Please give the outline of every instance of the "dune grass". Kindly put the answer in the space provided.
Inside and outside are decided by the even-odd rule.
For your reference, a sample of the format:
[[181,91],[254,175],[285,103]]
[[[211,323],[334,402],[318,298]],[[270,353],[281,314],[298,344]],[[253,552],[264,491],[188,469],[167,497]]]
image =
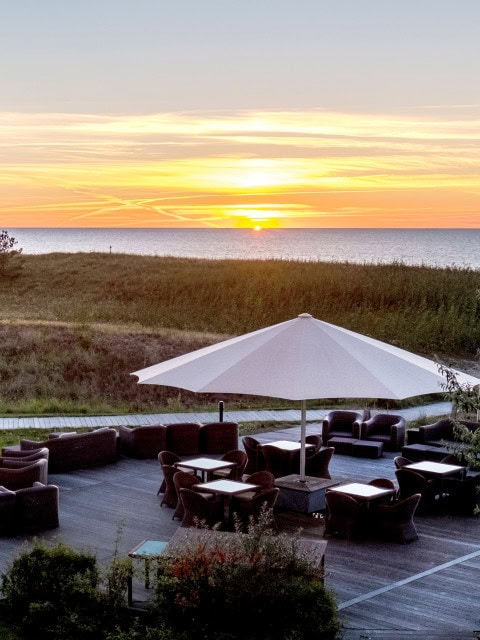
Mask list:
[[[364,265],[286,261],[264,261],[200,260],[112,254],[65,254],[25,255],[22,276],[2,281],[0,291],[0,414],[96,414],[178,410],[211,405],[224,398],[214,395],[196,395],[174,389],[137,384],[129,372],[232,336],[289,319],[306,311],[319,318],[430,357],[438,354],[447,365],[450,357],[473,358],[480,343],[480,272],[468,269],[417,267],[401,265]],[[239,408],[272,405],[271,400],[237,397],[228,399]],[[292,406],[277,400],[275,406]]]

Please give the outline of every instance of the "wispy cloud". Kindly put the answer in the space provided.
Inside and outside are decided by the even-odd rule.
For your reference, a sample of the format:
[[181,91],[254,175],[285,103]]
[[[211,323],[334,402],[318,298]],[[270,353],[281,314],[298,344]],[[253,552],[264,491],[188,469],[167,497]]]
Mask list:
[[471,106],[446,113],[432,109],[402,116],[304,111],[225,112],[217,113],[169,113],[133,116],[129,115],[35,114],[0,113],[0,214],[3,226],[232,226],[262,217],[282,226],[345,226],[354,222],[355,226],[434,226],[435,219],[443,226],[479,226],[480,116]]

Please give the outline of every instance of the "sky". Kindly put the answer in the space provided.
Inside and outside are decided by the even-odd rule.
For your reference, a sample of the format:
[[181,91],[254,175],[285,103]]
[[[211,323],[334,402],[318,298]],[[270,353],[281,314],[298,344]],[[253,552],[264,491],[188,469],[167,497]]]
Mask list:
[[0,5],[0,228],[39,227],[307,227],[480,228],[480,1],[474,0],[103,0],[4,0]]

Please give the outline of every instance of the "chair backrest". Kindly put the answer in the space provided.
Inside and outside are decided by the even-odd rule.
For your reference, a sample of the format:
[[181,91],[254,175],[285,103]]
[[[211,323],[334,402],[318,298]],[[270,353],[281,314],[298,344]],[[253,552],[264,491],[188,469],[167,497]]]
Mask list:
[[395,491],[395,487],[394,483],[390,479],[384,478],[377,478],[368,482],[368,484],[379,488],[390,489]]
[[290,459],[289,452],[271,445],[263,445],[263,453],[265,460],[266,470],[272,473],[275,478],[285,476],[290,474]]
[[312,452],[311,447],[309,450],[312,454],[317,452],[318,451],[319,451],[322,446],[323,442],[323,437],[319,434],[313,434],[305,436],[305,440],[306,444],[314,444],[313,450]]
[[[193,487],[199,483],[197,476],[191,473],[186,472],[182,471],[178,471],[173,474],[173,480],[177,496],[180,496],[180,491],[182,488],[186,488],[194,490]],[[175,512],[172,518],[183,518],[184,513],[183,502],[179,499],[176,506]]]
[[258,520],[258,519],[263,510],[273,510],[279,494],[280,490],[277,486],[260,492],[250,499],[248,500],[235,500],[233,509],[246,525],[250,519]]
[[173,465],[177,462],[181,462],[181,458],[176,454],[170,451],[164,450],[166,451],[161,451],[158,455],[158,459],[161,465]]
[[463,466],[467,466],[466,462],[461,459],[461,458],[454,454],[449,454],[442,458],[440,463],[455,465]]
[[164,494],[161,502],[161,506],[165,504],[170,507],[175,508],[177,505],[178,497],[173,478],[178,471],[176,467],[172,465],[162,465],[162,471],[164,476],[165,486]]
[[409,464],[412,464],[412,461],[405,457],[401,456],[398,456],[394,457],[394,462],[396,469],[400,469]]
[[201,525],[205,525],[211,527],[222,522],[223,501],[208,501],[202,494],[187,488],[182,488],[180,491],[180,497],[184,511],[181,527],[193,527]]
[[349,516],[355,516],[360,509],[360,503],[351,496],[333,491],[329,491],[327,490],[325,494],[325,498],[329,516],[338,516],[342,515]]
[[261,470],[263,471],[258,471],[251,474],[246,478],[246,482],[251,484],[255,484],[261,486],[261,490],[265,490],[270,489],[274,487],[275,478],[273,474],[266,470]]
[[202,453],[211,455],[222,454],[230,450],[238,449],[238,436],[239,430],[238,423],[234,422],[213,422],[204,424],[200,430],[200,449]]
[[6,488],[11,490],[15,490],[32,486],[37,481],[47,485],[48,479],[48,461],[45,459],[39,459],[26,466],[18,468],[0,468],[0,484]]
[[322,449],[321,449],[316,453],[306,459],[306,475],[314,477],[327,478],[327,479],[331,478],[329,470],[329,464],[335,450],[334,447],[327,447]]
[[414,494],[418,493],[422,494],[427,490],[429,483],[425,477],[413,470],[402,468],[395,471],[399,487],[399,496],[400,500],[409,497]]
[[247,465],[244,472],[248,474],[265,469],[265,463],[261,443],[253,437],[249,436],[245,436],[241,439],[247,456]]
[[224,454],[221,459],[222,461],[231,462],[235,463],[236,466],[231,470],[230,477],[233,479],[241,479],[247,464],[247,455],[244,451],[238,450],[233,450]]
[[38,459],[49,459],[49,449],[46,447],[26,451],[22,450],[11,449],[7,447],[2,449],[2,456],[11,459],[19,459],[27,461],[34,461]]
[[323,442],[327,443],[330,431],[343,432],[358,439],[360,429],[360,425],[362,421],[362,414],[354,411],[335,410],[328,413],[324,419],[322,425],[322,434]]

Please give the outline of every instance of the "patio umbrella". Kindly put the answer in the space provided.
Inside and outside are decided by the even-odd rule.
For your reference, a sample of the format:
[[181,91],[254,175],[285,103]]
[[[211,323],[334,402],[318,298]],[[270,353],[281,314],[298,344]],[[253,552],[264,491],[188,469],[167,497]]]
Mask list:
[[[442,391],[442,385],[445,381],[435,362],[382,342],[314,318],[310,314],[302,313],[297,318],[227,340],[134,372],[140,384],[154,384],[177,387],[196,392],[246,394],[301,401],[301,436],[300,481],[305,482],[306,400],[322,398],[372,398],[399,399]],[[457,371],[457,379],[460,384],[478,385],[480,380]]]

